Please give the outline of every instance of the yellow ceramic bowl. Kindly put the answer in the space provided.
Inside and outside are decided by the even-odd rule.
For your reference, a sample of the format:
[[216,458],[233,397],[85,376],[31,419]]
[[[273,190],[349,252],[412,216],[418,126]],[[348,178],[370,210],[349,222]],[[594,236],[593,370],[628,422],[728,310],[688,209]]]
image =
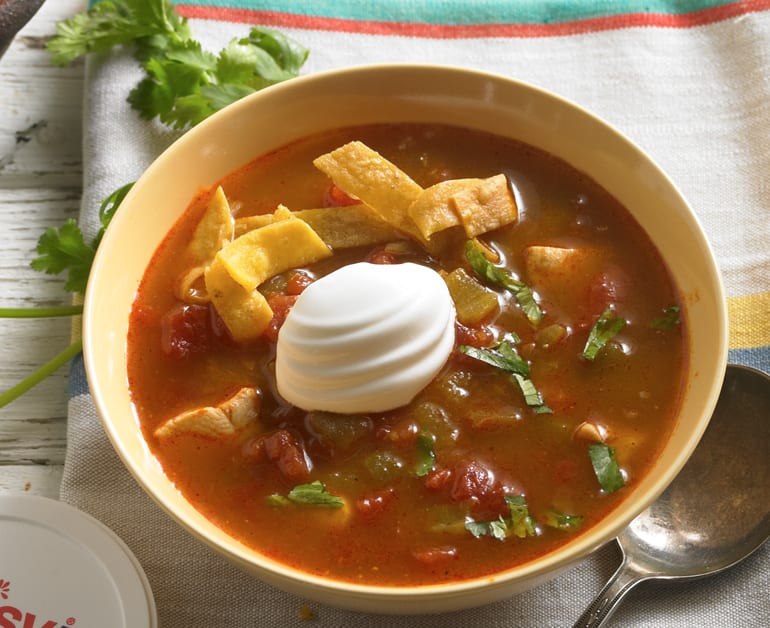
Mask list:
[[[191,130],[161,155],[137,182],[111,224],[96,256],[86,297],[84,323],[84,350],[89,382],[97,408],[114,447],[137,481],[182,527],[240,567],[281,589],[329,604],[364,611],[405,614],[448,611],[491,602],[520,592],[548,579],[611,539],[662,492],[691,454],[707,424],[718,397],[727,358],[726,308],[721,281],[711,249],[695,216],[671,181],[642,151],[613,128],[577,106],[550,93],[508,78],[459,68],[412,65],[383,65],[328,72],[297,79],[266,89],[231,106]],[[553,154],[589,175],[626,206],[656,243],[683,294],[691,338],[691,367],[681,412],[671,438],[650,473],[633,490],[612,516],[545,557],[496,575],[449,585],[418,587],[359,586],[309,575],[272,561],[227,535],[196,511],[171,484],[143,440],[127,389],[126,341],[130,308],[138,285],[153,252],[201,186],[208,186],[261,154],[317,131],[348,125],[407,121],[460,125],[521,140]]]

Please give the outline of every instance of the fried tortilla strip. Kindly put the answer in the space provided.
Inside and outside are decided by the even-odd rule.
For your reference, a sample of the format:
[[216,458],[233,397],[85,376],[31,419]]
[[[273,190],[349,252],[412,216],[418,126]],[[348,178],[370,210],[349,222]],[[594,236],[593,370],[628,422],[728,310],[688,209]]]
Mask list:
[[[403,238],[403,234],[384,221],[370,208],[362,203],[348,206],[306,209],[293,212],[293,216],[306,222],[332,250],[391,242]],[[235,230],[237,237],[251,230],[273,222],[272,215],[257,215],[236,219]]]
[[207,291],[215,308],[234,340],[238,342],[247,342],[258,338],[271,321],[273,313],[264,296],[256,290],[247,290],[239,283],[234,280],[221,259],[217,255],[211,265],[205,271],[205,283]]
[[203,279],[206,267],[210,264],[216,254],[222,247],[233,239],[234,231],[234,222],[228,201],[220,185],[212,196],[203,215],[197,225],[187,248],[187,252],[191,265],[187,271],[183,273],[177,281],[175,288],[177,297],[181,300],[190,303],[205,303],[210,300],[206,291]]
[[178,434],[195,434],[214,438],[232,435],[249,424],[255,422],[258,418],[260,406],[260,395],[258,389],[245,387],[219,405],[203,407],[184,412],[166,421],[154,431],[154,435],[158,438],[163,440]]
[[286,218],[245,233],[219,251],[216,257],[224,266],[235,281],[248,291],[252,291],[269,278],[288,269],[306,265],[332,255],[331,250],[307,223],[295,217],[287,210],[282,213]]
[[425,240],[409,215],[408,209],[423,189],[398,167],[361,142],[353,141],[315,159],[313,163],[320,170],[329,176],[338,187],[348,194],[357,198],[370,207],[384,220],[400,231],[420,241]]
[[228,201],[221,186],[218,186],[211,198],[204,213],[196,227],[188,247],[188,251],[192,258],[194,265],[209,264],[220,249],[233,239],[234,229],[234,222]]
[[455,193],[452,197],[452,201],[456,210],[459,215],[467,236],[471,238],[483,233],[494,230],[517,220],[518,216],[518,209],[507,179],[503,173],[489,178],[481,180],[477,186],[469,186]]
[[409,207],[408,212],[411,218],[417,226],[424,238],[428,239],[435,233],[462,224],[460,217],[451,198],[461,190],[479,185],[482,179],[450,179],[424,189]]
[[294,212],[294,216],[308,223],[327,245],[334,249],[349,248],[395,241],[404,238],[403,234],[384,220],[369,206],[363,204],[349,205],[351,206],[308,209]]

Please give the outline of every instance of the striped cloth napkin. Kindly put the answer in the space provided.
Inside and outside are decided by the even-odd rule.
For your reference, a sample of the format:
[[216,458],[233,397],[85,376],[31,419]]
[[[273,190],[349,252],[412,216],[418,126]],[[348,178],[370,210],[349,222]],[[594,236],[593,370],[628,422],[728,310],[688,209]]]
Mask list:
[[[609,121],[642,147],[667,171],[696,211],[713,246],[726,283],[730,321],[730,360],[770,372],[770,1],[670,0],[516,0],[193,0],[176,8],[190,19],[195,36],[211,50],[220,50],[232,37],[243,36],[249,23],[277,27],[312,51],[302,73],[376,62],[420,62],[458,65],[492,71],[529,82],[569,98]],[[88,392],[81,360],[72,367],[67,454],[61,497],[109,525],[130,545],[150,578],[163,628],[280,626],[453,628],[474,625],[496,627],[570,626],[619,563],[619,553],[612,543],[550,583],[501,603],[441,616],[399,617],[360,615],[305,601],[273,589],[236,570],[178,527],[147,497],[121,465],[101,427]],[[130,56],[120,52],[88,62],[85,106],[83,230],[94,232],[99,201],[127,181],[134,180],[178,134],[138,119],[124,99],[142,74]],[[766,546],[746,562],[721,575],[690,583],[646,584],[633,591],[610,622],[616,626],[770,627],[770,546]],[[316,618],[309,625],[302,609],[307,605]]]

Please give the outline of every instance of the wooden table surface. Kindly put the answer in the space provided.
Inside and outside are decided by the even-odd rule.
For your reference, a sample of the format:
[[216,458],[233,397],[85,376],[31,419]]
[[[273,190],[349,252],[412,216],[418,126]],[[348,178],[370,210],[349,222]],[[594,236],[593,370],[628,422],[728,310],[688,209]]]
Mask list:
[[[60,226],[67,218],[77,218],[80,206],[82,178],[81,121],[84,66],[80,61],[70,67],[58,68],[50,64],[45,42],[55,31],[55,22],[86,9],[87,0],[48,0],[16,37],[0,61],[0,270],[0,305],[4,307],[46,306],[70,303],[63,286],[63,278],[45,275],[30,269],[38,238],[47,227]],[[0,493],[24,492],[58,498],[66,445],[67,379],[68,367],[64,367],[23,397],[0,409]],[[0,319],[0,391],[5,391],[69,345],[72,321],[65,319]]]

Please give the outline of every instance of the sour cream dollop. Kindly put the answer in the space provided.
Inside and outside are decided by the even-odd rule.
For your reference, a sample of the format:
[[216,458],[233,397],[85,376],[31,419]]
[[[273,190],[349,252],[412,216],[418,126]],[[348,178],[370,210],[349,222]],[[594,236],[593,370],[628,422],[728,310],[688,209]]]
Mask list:
[[342,267],[314,282],[303,291],[290,311],[278,335],[276,363],[277,391],[290,403],[303,409],[347,413],[387,411],[409,403],[435,376],[447,361],[454,344],[455,308],[445,282],[434,270],[412,263],[388,265],[358,263]]

